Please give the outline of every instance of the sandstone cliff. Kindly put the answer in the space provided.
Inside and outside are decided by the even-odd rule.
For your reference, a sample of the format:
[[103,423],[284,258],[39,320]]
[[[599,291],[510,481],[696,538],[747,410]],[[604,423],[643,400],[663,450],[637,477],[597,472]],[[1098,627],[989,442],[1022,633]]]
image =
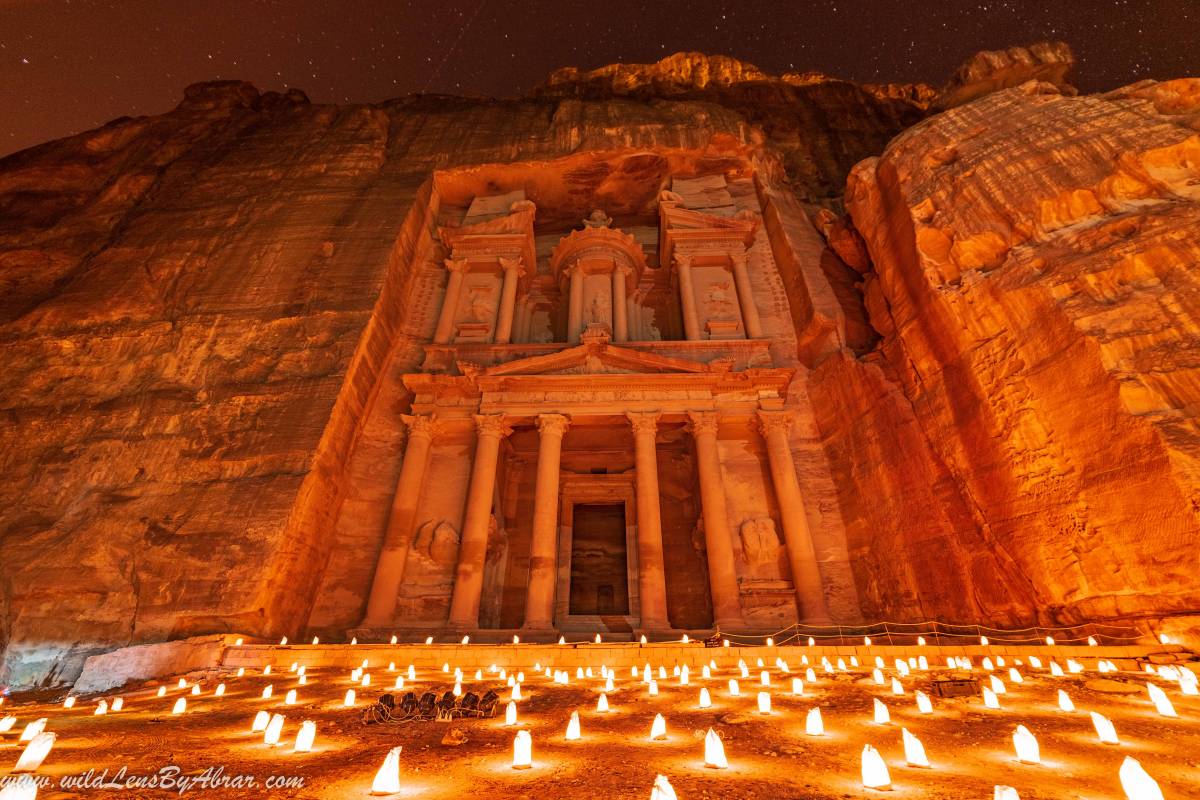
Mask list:
[[[851,549],[871,617],[924,617],[957,605],[969,616],[1013,623],[1171,617],[1200,609],[1197,446],[1196,268],[1200,257],[1200,80],[1139,84],[1105,95],[1074,98],[1038,81],[996,93],[931,118],[896,137],[880,157],[862,162],[852,173],[845,198],[854,229],[828,223],[832,245],[860,270],[871,326],[883,337],[877,349],[859,359],[845,352],[820,364],[809,385],[838,479]],[[866,263],[854,230],[861,234],[872,263]]]
[[[925,113],[907,100],[879,97],[846,83],[793,98],[796,88],[749,85],[648,102],[629,97],[543,97],[517,102],[417,96],[375,106],[319,106],[299,94],[261,93],[243,82],[191,86],[179,108],[162,116],[116,120],[99,129],[0,159],[0,410],[0,684],[70,680],[87,654],[121,645],[230,629],[273,636],[302,632],[330,551],[335,519],[378,523],[398,471],[400,446],[394,426],[373,425],[367,410],[386,406],[392,420],[407,401],[385,364],[411,364],[417,353],[412,323],[403,316],[417,243],[436,223],[431,175],[437,170],[513,162],[566,161],[547,187],[561,212],[579,218],[602,196],[613,214],[639,212],[674,168],[709,170],[764,155],[765,180],[782,187],[787,163],[794,191],[807,198],[837,194],[850,167]],[[768,154],[764,127],[780,131]],[[345,554],[369,565],[376,553]]]
[[[848,539],[865,616],[1003,622],[1177,615],[1197,610],[1196,565],[1196,288],[1200,83],[1143,84],[1087,98],[1038,82],[982,96],[924,121],[933,93],[925,87],[860,86],[815,75],[774,77],[732,60],[683,54],[649,67],[559,73],[531,99],[512,101],[416,96],[373,106],[322,106],[233,82],[196,85],[170,114],[127,120],[0,159],[0,647],[0,684],[69,681],[87,654],[121,645],[228,629],[273,636],[305,630],[328,563],[370,561],[390,496],[402,452],[392,420],[407,404],[397,371],[420,357],[407,302],[420,287],[412,270],[445,202],[466,202],[512,162],[529,165],[531,186],[564,215],[580,217],[601,197],[611,214],[641,215],[667,175],[755,166],[761,191],[786,211],[764,222],[787,246],[778,261],[806,367],[800,388],[812,401],[811,446],[799,456],[802,484],[832,534]],[[1061,83],[1056,60],[1014,57],[955,85],[1010,86],[1025,67]],[[851,167],[846,197],[851,220],[816,214],[819,205],[837,208]],[[362,596],[328,594],[323,605],[351,608]],[[806,207],[828,237],[828,246],[803,218]]]

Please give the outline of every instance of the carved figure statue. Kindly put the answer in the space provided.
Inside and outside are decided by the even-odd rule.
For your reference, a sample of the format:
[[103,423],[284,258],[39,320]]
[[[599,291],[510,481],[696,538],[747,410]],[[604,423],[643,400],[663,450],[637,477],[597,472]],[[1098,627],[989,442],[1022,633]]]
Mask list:
[[583,224],[588,228],[605,228],[611,225],[612,220],[602,209],[594,209],[588,217],[583,220]]
[[480,323],[490,322],[494,312],[490,297],[491,291],[486,287],[479,287],[472,290],[470,300],[469,311],[470,321]]
[[588,322],[597,323],[603,323],[607,322],[611,304],[603,293],[598,292],[592,295],[589,305],[589,317]]
[[456,563],[460,540],[458,531],[451,524],[444,520],[440,521],[428,520],[420,526],[413,543],[413,549],[420,555],[440,565],[452,565]]
[[710,284],[705,297],[705,306],[712,316],[735,316],[734,304],[731,297],[732,286],[729,280],[719,280]]
[[744,554],[748,565],[752,567],[777,563],[780,547],[780,543],[774,521],[768,517],[745,520],[740,529],[740,535]]

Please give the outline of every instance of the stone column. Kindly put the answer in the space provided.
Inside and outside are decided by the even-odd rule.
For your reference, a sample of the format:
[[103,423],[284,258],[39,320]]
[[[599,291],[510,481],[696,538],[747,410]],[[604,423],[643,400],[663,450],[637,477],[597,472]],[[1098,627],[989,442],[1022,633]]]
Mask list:
[[686,339],[694,341],[701,339],[699,322],[691,273],[691,255],[676,253],[674,257],[677,269],[682,313]]
[[456,572],[449,613],[449,626],[456,629],[475,629],[478,625],[478,616],[495,485],[497,463],[501,440],[512,432],[504,414],[487,415],[475,415],[477,442],[466,506]]
[[584,277],[581,267],[577,264],[571,269],[570,277],[568,321],[567,342],[578,344],[581,339],[583,294],[583,281]]
[[815,551],[788,437],[792,416],[790,411],[758,411],[758,419],[760,430],[766,442],[773,483],[781,514],[785,543],[794,584],[801,621],[811,624],[831,624],[826,606],[820,572],[817,564]]
[[434,417],[429,415],[405,416],[401,417],[410,430],[401,470],[393,499],[382,548],[377,563],[362,627],[386,626],[391,624],[411,542],[413,526],[433,437],[438,433],[438,425]]
[[622,265],[614,265],[612,273],[612,304],[614,327],[614,342],[624,342],[628,340],[628,329],[626,295],[626,275],[628,268]]
[[500,262],[503,269],[503,281],[502,292],[494,340],[498,344],[506,344],[511,341],[517,288],[520,277],[525,273],[520,259],[501,258]]
[[733,545],[727,518],[726,501],[721,473],[717,438],[718,416],[716,412],[689,412],[689,429],[694,439],[698,468],[710,585],[715,623],[718,627],[737,627],[743,624]]
[[444,263],[450,274],[448,283],[434,337],[434,342],[440,344],[449,343],[453,333],[453,326],[467,266],[467,262],[463,259],[458,261],[446,259]]
[[743,251],[732,256],[732,270],[747,338],[761,338],[763,334],[761,323],[754,297],[748,272],[748,253]]
[[670,627],[667,611],[664,553],[662,538],[660,498],[657,470],[656,439],[657,422],[661,416],[659,412],[635,413],[631,412],[626,415],[632,424],[635,442],[636,484],[636,499],[638,530],[638,577],[642,628],[650,630],[664,630]]
[[568,417],[556,414],[544,414],[538,416],[539,443],[530,552],[530,569],[528,583],[524,627],[528,629],[550,629],[553,625],[554,606],[558,564],[557,553],[560,459],[562,439],[569,425]]

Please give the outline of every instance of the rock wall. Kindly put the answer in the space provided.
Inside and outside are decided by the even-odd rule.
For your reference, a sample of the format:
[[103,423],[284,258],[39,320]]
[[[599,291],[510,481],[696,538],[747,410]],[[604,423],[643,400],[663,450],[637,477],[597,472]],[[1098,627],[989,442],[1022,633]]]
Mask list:
[[[356,531],[375,531],[398,472],[401,446],[390,420],[408,403],[395,378],[416,358],[421,321],[406,319],[404,300],[424,286],[410,268],[430,239],[442,196],[464,203],[453,185],[433,187],[431,177],[439,169],[575,158],[559,208],[581,216],[598,192],[618,203],[628,183],[680,164],[719,170],[730,152],[744,159],[769,147],[769,164],[791,164],[794,190],[812,198],[835,192],[851,166],[925,112],[905,94],[878,96],[841,83],[834,93],[811,88],[802,115],[784,101],[747,117],[759,85],[731,82],[713,90],[694,82],[685,96],[666,101],[616,97],[549,96],[516,102],[416,96],[374,106],[315,106],[299,92],[261,94],[247,83],[227,82],[192,86],[178,109],[160,116],[125,120],[0,159],[0,598],[0,685],[70,681],[88,655],[118,646],[228,630],[275,636],[302,631],[317,599],[317,585],[332,559],[370,565],[374,552],[354,550]],[[770,144],[764,127],[793,132]],[[615,152],[634,172],[613,171]],[[675,155],[626,160],[644,150]],[[769,180],[781,186],[788,176],[776,166]]]
[[[983,619],[1006,623],[1171,617],[1200,609],[1198,535],[1197,408],[1200,356],[1195,303],[1200,295],[1200,80],[1139,84],[1105,95],[1071,98],[1047,83],[1027,83],[937,115],[896,137],[880,157],[858,164],[847,185],[846,206],[874,264],[862,264],[865,308],[882,341],[862,358],[844,350],[819,364],[808,385],[837,481],[865,613],[872,617]],[[853,231],[844,229],[830,240],[854,261]]]

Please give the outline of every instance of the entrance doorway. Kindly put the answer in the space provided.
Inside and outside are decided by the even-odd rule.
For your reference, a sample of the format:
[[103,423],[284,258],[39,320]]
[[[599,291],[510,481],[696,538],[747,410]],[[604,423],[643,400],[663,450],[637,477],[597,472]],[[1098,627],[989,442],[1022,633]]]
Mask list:
[[629,615],[628,564],[625,503],[606,504],[578,504],[574,505],[571,544],[569,611],[570,615]]

